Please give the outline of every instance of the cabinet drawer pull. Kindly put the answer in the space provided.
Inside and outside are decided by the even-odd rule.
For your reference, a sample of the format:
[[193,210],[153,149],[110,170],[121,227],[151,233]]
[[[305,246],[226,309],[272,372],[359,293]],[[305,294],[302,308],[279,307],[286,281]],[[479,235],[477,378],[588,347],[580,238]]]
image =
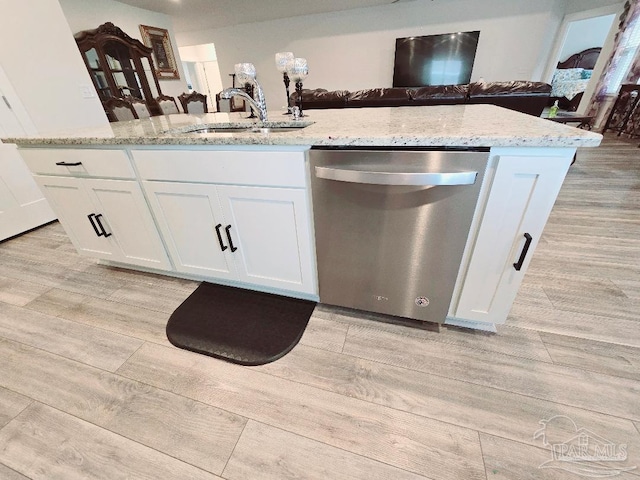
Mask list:
[[222,226],[223,225],[219,224],[215,226],[215,228],[219,242],[221,250],[224,251],[228,248],[226,245],[224,245],[220,229]]
[[228,225],[225,229],[231,252],[235,252],[237,249],[237,247],[234,247],[230,232],[231,226],[232,225]]
[[96,222],[100,228],[100,229],[102,232],[102,234],[105,238],[110,236],[113,234],[111,233],[107,233],[103,225],[100,221],[100,218],[104,215],[100,214],[99,214],[95,216],[95,218]]
[[526,256],[528,252],[528,250],[532,241],[532,236],[528,233],[524,233],[525,241],[525,243],[519,259],[516,264],[515,262],[513,265],[516,271],[520,271],[524,262]]
[[73,163],[61,161],[62,162],[56,162],[55,164],[59,166],[78,166],[82,165],[82,162],[73,162]]
[[93,213],[88,215],[88,218],[95,232],[98,237],[102,236],[102,234],[98,229],[96,225],[93,220],[93,217],[95,217],[95,213],[94,215]]

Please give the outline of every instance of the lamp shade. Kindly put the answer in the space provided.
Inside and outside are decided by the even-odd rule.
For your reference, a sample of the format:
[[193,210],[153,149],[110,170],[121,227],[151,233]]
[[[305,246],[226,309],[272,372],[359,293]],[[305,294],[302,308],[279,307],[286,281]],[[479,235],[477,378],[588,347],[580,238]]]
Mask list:
[[294,60],[294,54],[291,52],[280,52],[275,54],[275,59],[276,67],[279,72],[283,73],[287,71],[287,64]]

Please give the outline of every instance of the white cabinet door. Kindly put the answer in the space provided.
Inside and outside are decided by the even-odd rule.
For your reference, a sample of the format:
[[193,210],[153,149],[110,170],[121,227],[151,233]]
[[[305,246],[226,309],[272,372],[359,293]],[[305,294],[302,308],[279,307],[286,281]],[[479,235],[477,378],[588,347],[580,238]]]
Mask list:
[[37,130],[4,71],[0,64],[0,137],[19,137],[28,134],[36,134]]
[[[562,184],[571,160],[571,155],[564,158],[550,157],[500,156],[493,183],[459,299],[455,314],[455,318],[490,323],[504,323]],[[522,257],[521,265],[516,265]],[[524,256],[527,245],[529,249]]]
[[0,136],[6,137],[15,136],[15,137],[24,136],[26,133],[19,120],[14,113],[13,108],[6,95],[4,94],[0,84]]
[[142,184],[177,271],[208,277],[304,293],[316,293],[316,286],[310,223],[305,191],[296,189],[146,181]]
[[83,184],[83,179],[69,177],[33,176],[36,182],[56,213],[67,234],[79,253],[99,259],[118,260],[117,245],[111,237],[105,237],[100,230],[95,220],[95,208]]
[[155,217],[177,271],[210,277],[232,280],[236,278],[235,266],[226,239],[225,224],[216,193],[216,185],[194,184],[144,181],[143,186]]
[[165,270],[171,270],[171,266],[139,185],[136,181],[95,179],[84,179],[83,182],[96,210],[95,222],[109,234],[111,234],[118,246],[118,261],[151,268]]
[[239,186],[221,186],[216,187],[226,223],[225,230],[229,232],[229,240],[233,245],[233,255],[236,262],[238,279],[243,282],[275,288],[307,293],[316,293],[316,285],[311,234],[310,217],[305,191],[301,189]]
[[93,179],[83,179],[70,177],[44,176],[36,175],[35,180],[56,213],[66,232],[79,253],[96,258],[117,262],[121,262],[170,271],[171,266],[139,186],[135,181]]
[[56,219],[56,217],[21,158],[15,145],[7,144],[0,144],[0,240],[8,238]]

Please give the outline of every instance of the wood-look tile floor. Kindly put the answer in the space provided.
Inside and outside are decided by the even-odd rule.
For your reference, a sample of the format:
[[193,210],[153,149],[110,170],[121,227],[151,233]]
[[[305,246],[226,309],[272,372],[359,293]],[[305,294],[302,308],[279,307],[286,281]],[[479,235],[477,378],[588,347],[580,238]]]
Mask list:
[[[640,479],[640,150],[635,143],[608,135],[601,148],[580,150],[566,180],[507,323],[495,335],[453,328],[413,328],[349,310],[318,306],[300,344],[284,358],[262,367],[242,367],[172,347],[164,337],[168,315],[198,286],[195,282],[101,266],[76,254],[59,224],[54,223],[0,244],[0,479],[280,479],[577,479],[579,475],[553,467],[549,444],[567,443],[579,430],[627,451],[627,459],[592,466],[634,468],[614,478]],[[535,436],[546,420],[550,420],[544,436]]]

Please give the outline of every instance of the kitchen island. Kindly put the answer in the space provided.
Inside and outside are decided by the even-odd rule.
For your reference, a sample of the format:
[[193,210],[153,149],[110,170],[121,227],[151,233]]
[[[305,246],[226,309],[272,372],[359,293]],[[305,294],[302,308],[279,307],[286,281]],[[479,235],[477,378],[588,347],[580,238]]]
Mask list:
[[246,114],[172,115],[112,124],[104,128],[28,138],[2,139],[19,145],[22,156],[79,252],[105,263],[323,301],[318,287],[309,157],[310,149],[484,151],[488,158],[460,264],[456,266],[455,286],[446,317],[438,322],[489,330],[505,320],[577,147],[596,147],[602,136],[490,105],[448,106],[329,110],[314,110],[289,131],[275,128],[294,126],[278,112],[273,112],[266,130],[205,133],[189,133],[196,125],[223,128],[247,125]]

